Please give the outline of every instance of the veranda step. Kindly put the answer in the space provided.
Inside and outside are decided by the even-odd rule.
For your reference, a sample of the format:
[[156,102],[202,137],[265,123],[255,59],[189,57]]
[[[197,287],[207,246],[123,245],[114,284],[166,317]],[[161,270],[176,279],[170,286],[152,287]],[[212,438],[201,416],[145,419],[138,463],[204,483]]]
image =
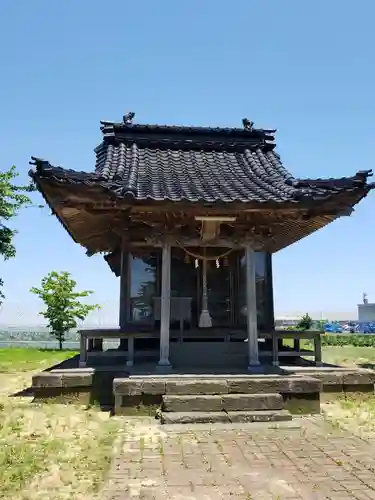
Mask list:
[[232,423],[267,422],[292,421],[292,416],[290,412],[286,410],[259,410],[257,411],[249,411],[227,412],[223,411],[219,412],[199,412],[195,411],[185,412],[162,412],[160,418],[162,424],[180,424],[225,423]]
[[232,394],[210,395],[164,395],[162,399],[163,400],[162,409],[165,412],[218,412],[223,411],[228,412],[245,411],[268,410],[281,410],[283,407],[283,397],[279,394],[273,393],[269,394],[261,393],[259,394]]

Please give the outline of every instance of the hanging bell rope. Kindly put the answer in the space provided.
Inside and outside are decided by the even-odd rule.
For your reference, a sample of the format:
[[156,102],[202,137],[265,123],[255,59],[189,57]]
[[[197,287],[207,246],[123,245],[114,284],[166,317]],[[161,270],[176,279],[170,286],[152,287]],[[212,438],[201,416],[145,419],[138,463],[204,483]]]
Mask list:
[[[199,319],[199,324],[197,325],[201,328],[212,328],[212,319],[208,307],[208,297],[207,274],[207,265],[208,261],[203,259],[202,274],[202,307]],[[204,252],[206,253],[206,248],[204,248]]]
[[[195,259],[201,260],[204,261],[216,261],[224,258],[234,251],[234,249],[230,249],[227,251],[221,254],[213,256],[210,256],[199,254],[192,252],[182,245],[180,242],[176,241],[176,242],[181,249],[187,254]],[[185,261],[186,263],[186,259],[185,257]]]

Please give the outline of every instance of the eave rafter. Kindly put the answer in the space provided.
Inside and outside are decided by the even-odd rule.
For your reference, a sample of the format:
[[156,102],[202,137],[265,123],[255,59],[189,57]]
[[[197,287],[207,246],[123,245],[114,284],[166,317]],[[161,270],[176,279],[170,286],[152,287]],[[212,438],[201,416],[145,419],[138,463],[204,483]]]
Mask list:
[[308,206],[289,207],[276,209],[244,206],[240,211],[237,206],[229,210],[207,208],[192,206],[176,207],[171,211],[161,204],[156,208],[152,205],[132,206],[114,201],[100,202],[94,201],[82,203],[70,199],[56,204],[56,213],[70,229],[72,236],[92,253],[109,251],[120,246],[124,242],[130,243],[143,241],[148,244],[162,240],[167,235],[180,241],[199,240],[202,230],[202,217],[224,217],[217,235],[217,240],[232,241],[237,244],[246,238],[251,238],[256,249],[262,249],[272,252],[277,251],[332,221],[339,216],[351,214],[352,208],[341,204],[333,208],[324,204],[314,207]]

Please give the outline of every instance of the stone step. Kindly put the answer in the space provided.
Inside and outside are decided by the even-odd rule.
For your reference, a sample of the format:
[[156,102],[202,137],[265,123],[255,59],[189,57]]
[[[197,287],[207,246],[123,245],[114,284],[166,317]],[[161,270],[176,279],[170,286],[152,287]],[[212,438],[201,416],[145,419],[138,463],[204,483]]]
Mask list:
[[227,412],[223,411],[219,412],[196,412],[192,411],[188,412],[162,412],[160,418],[162,424],[192,424],[215,423],[222,423],[275,422],[288,421],[292,420],[292,415],[286,410],[260,410],[258,411],[249,411]]
[[301,376],[279,376],[275,375],[267,376],[226,376],[213,378],[196,375],[198,376],[152,376],[148,377],[140,376],[134,376],[127,378],[115,378],[113,385],[113,391],[115,395],[146,395],[150,394],[155,395],[218,395],[232,393],[248,394],[267,393],[298,394],[307,394],[320,393],[322,384],[321,381],[310,376],[303,375]]
[[268,394],[263,393],[259,394],[232,394],[210,395],[163,395],[162,411],[167,412],[217,412],[224,411],[228,412],[243,411],[270,410],[279,410],[283,408],[283,399],[281,395],[276,393]]
[[165,394],[171,395],[198,394],[216,394],[239,393],[245,394],[268,393],[297,393],[301,394],[312,393],[317,393],[321,391],[321,381],[309,376],[259,376],[237,377],[233,377],[210,379],[197,378],[195,379],[170,379],[165,381]]

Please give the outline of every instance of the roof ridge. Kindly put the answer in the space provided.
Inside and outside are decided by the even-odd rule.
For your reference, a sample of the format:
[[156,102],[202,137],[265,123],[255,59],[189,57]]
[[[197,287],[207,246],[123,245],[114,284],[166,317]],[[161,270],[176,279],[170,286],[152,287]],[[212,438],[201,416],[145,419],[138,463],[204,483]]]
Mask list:
[[100,121],[101,126],[100,128],[105,139],[116,138],[120,140],[132,139],[153,140],[170,143],[174,141],[181,142],[181,141],[198,143],[203,142],[222,142],[226,144],[232,141],[238,145],[256,141],[266,144],[273,145],[275,140],[274,135],[277,129],[270,129],[254,128],[254,122],[244,118],[242,120],[242,128],[238,127],[221,127],[185,125],[149,124],[133,123],[134,113],[128,113],[123,116],[122,122],[108,121]]
[[193,130],[205,132],[205,131],[216,132],[253,132],[276,133],[277,129],[253,128],[249,129],[238,127],[209,126],[195,125],[173,124],[140,123],[135,124],[129,123],[100,120],[101,129],[105,129],[105,127],[113,127],[133,129],[142,128],[155,129],[174,130]]

